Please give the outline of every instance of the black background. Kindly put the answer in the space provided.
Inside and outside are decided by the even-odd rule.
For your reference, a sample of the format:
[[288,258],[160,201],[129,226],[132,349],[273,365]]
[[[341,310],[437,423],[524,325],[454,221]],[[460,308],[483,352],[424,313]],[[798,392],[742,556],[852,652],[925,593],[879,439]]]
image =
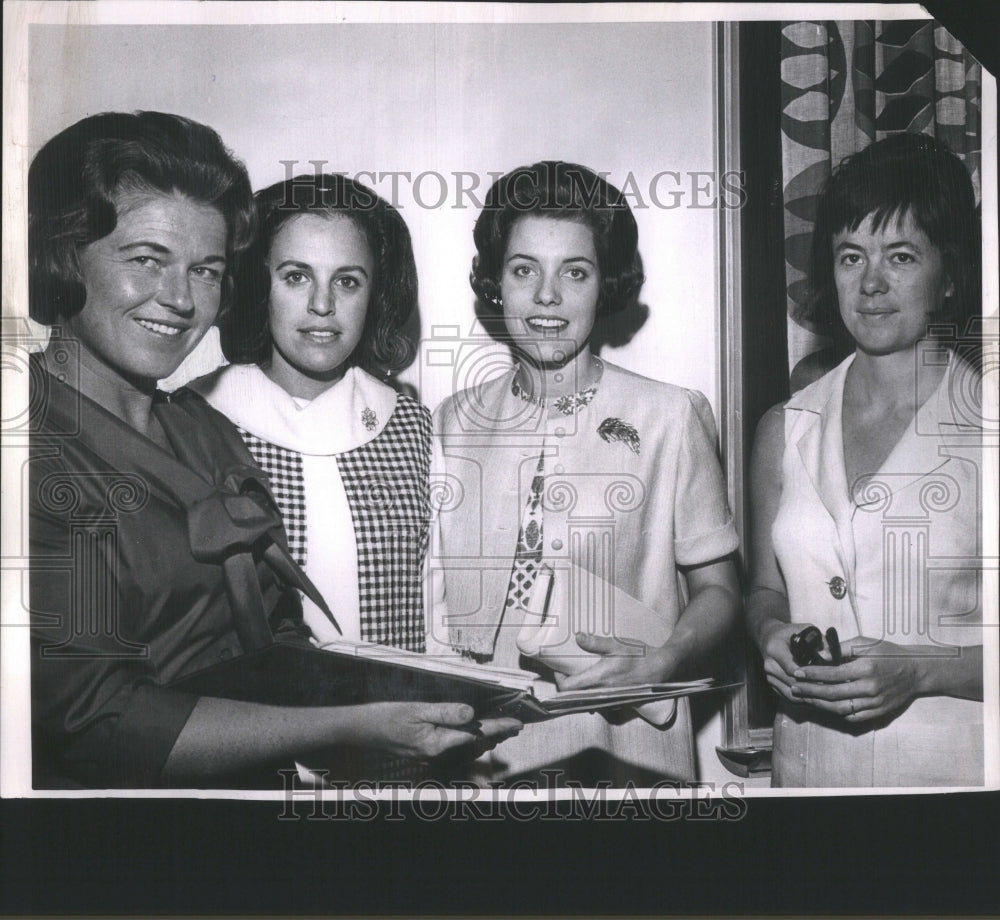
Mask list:
[[[403,821],[279,821],[282,803],[173,800],[0,801],[0,912],[5,914],[178,915],[412,914],[445,915],[580,914],[584,915],[897,914],[1000,914],[1000,793],[943,795],[750,799],[741,821],[516,821],[420,821],[411,813]],[[996,75],[1000,6],[991,0],[925,3],[926,7]]]
[[142,914],[417,914],[438,915],[807,914],[935,915],[996,914],[1000,901],[997,866],[1000,800],[996,794],[752,799],[741,821],[614,822],[576,821],[422,822],[409,813],[404,821],[278,821],[282,803],[163,801],[12,801],[3,803],[3,908],[11,913]]

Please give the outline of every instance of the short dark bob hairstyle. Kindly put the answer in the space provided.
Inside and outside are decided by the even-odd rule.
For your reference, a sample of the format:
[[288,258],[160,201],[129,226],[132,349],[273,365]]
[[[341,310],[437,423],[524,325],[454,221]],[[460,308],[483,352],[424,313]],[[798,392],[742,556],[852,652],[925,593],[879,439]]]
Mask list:
[[375,272],[362,338],[347,363],[379,376],[405,368],[412,362],[416,345],[402,330],[417,306],[417,276],[409,229],[399,212],[373,191],[341,174],[310,174],[287,179],[258,192],[255,197],[257,235],[242,261],[239,276],[240,299],[237,305],[220,323],[221,343],[225,355],[231,362],[267,366],[271,359],[273,347],[269,324],[270,274],[267,265],[270,248],[279,230],[288,221],[303,214],[342,215],[350,219],[364,235],[372,252]]
[[877,231],[908,214],[942,255],[944,269],[955,290],[933,323],[956,327],[959,338],[976,334],[974,321],[981,313],[981,274],[980,221],[971,179],[964,165],[943,143],[923,134],[899,133],[886,138],[845,159],[828,179],[818,206],[810,260],[810,291],[806,306],[798,316],[810,322],[817,332],[831,336],[839,352],[846,354],[854,347],[841,319],[834,277],[833,237],[844,230],[855,231],[870,214]]
[[629,305],[637,295],[644,281],[638,246],[638,231],[634,217],[620,190],[586,167],[561,161],[542,161],[513,171],[498,179],[489,190],[484,207],[475,223],[474,236],[477,254],[474,258],[470,282],[486,313],[501,314],[500,280],[506,248],[513,226],[519,218],[530,215],[582,222],[592,230],[601,280],[598,314],[615,312]]
[[241,250],[248,246],[252,233],[252,190],[244,165],[234,158],[213,129],[183,117],[160,112],[142,111],[134,113],[109,112],[87,117],[59,133],[44,145],[30,165],[28,182],[29,232],[29,313],[33,319],[48,326],[81,311],[87,298],[78,260],[80,249],[112,233],[117,223],[116,198],[129,193],[180,194],[218,209],[227,224],[227,267],[222,286],[221,313],[231,305],[233,297],[232,271]]

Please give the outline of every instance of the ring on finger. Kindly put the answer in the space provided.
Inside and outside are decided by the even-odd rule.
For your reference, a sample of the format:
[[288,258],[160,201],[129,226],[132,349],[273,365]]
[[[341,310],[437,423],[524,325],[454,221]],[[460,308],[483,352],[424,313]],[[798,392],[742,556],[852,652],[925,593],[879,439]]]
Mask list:
[[855,702],[853,698],[848,701],[850,705],[850,715],[856,715],[855,706]]

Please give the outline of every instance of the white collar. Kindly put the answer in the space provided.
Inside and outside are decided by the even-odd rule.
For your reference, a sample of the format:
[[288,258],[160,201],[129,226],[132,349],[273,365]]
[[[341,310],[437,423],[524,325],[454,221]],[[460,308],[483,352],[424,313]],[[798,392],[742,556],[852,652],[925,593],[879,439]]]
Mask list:
[[843,387],[849,367],[853,364],[855,353],[853,352],[835,367],[817,380],[792,395],[785,405],[786,410],[800,410],[821,413],[832,399],[836,399],[839,416],[839,402],[842,397]]
[[303,406],[255,365],[231,365],[193,382],[190,386],[233,422],[258,437],[278,446],[304,454],[322,456],[343,453],[368,443],[380,434],[395,409],[397,393],[359,368],[350,368],[336,384]]
[[[918,422],[932,416],[947,424],[955,425],[968,420],[956,418],[952,401],[956,396],[963,397],[962,388],[975,386],[973,381],[976,371],[948,348],[946,370],[936,389],[916,411]],[[791,396],[784,409],[802,410],[821,414],[835,411],[837,425],[839,425],[844,390],[847,374],[857,355],[853,353],[821,378]]]

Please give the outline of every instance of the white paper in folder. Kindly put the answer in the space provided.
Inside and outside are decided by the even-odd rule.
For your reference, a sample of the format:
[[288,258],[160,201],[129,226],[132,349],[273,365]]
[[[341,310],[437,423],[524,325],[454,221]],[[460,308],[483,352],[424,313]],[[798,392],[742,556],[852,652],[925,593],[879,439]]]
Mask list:
[[[523,654],[538,659],[554,670],[567,675],[576,674],[592,666],[602,656],[583,650],[576,641],[575,635],[581,632],[618,640],[618,655],[646,655],[646,646],[662,646],[670,636],[671,628],[660,614],[595,573],[567,561],[554,568],[547,563],[541,566],[526,604],[523,623],[515,642]],[[637,713],[653,725],[664,727],[672,721],[676,712],[676,699],[650,703],[635,707]]]

